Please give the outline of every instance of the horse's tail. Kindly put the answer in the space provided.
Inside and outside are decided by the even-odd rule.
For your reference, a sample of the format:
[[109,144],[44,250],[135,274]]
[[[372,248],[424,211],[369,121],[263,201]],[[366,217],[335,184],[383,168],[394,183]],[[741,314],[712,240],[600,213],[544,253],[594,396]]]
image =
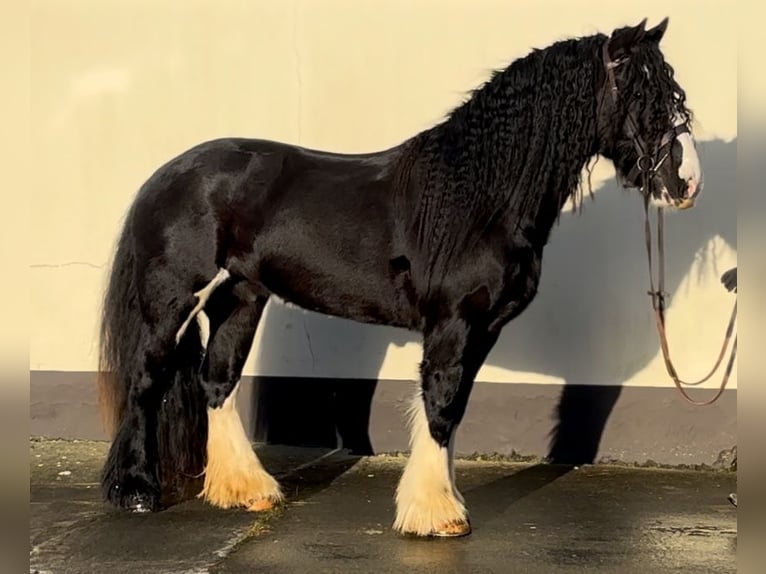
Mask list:
[[[164,384],[158,381],[162,394],[157,403],[156,427],[146,429],[155,433],[157,449],[157,473],[163,495],[175,499],[188,496],[190,487],[195,487],[204,470],[207,438],[207,400],[200,382],[200,362],[202,355],[200,335],[196,323],[192,323],[170,357],[165,357],[165,371]],[[99,406],[103,423],[110,437],[114,439],[130,409],[139,407],[128,404],[130,388],[137,369],[137,361],[142,360],[143,337],[147,336],[148,329],[140,304],[138,286],[137,259],[131,227],[132,210],[128,214],[116,247],[111,272],[105,292],[102,309],[97,383]],[[109,472],[109,467],[123,466],[122,461],[111,460],[115,453],[111,453],[104,472]]]
[[138,351],[142,329],[142,321],[135,278],[136,256],[129,233],[130,215],[129,213],[114,253],[114,259],[103,301],[100,331],[97,383],[99,407],[103,424],[110,437],[114,437],[122,421],[130,385],[129,368]]

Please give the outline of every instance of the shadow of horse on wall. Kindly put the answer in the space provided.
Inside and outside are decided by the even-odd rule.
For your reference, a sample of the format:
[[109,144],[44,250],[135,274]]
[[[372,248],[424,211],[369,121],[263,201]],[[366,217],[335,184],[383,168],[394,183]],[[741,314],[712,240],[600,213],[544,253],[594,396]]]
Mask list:
[[[594,202],[587,201],[581,214],[564,213],[545,251],[539,293],[528,309],[506,327],[485,364],[510,370],[537,373],[562,379],[565,384],[553,416],[549,457],[554,462],[577,464],[594,462],[606,422],[622,390],[620,384],[646,367],[657,355],[659,347],[648,296],[648,273],[643,235],[642,198],[633,190],[624,191],[612,180],[597,190]],[[268,374],[320,372],[323,379],[261,376],[255,379],[249,404],[253,438],[260,442],[333,448],[342,446],[363,456],[375,452],[368,430],[371,407],[382,363],[390,347],[417,341],[416,334],[393,328],[364,325],[272,303],[259,328],[260,343],[256,352],[259,371]],[[712,266],[716,282],[728,263],[719,264],[713,240],[717,237],[736,252],[736,141],[715,140],[697,143],[705,175],[705,189],[694,210],[667,218],[665,229],[666,247],[666,288],[673,299],[688,276],[690,285],[699,284],[705,277],[691,277],[696,257],[700,269]],[[503,425],[501,419],[490,424]]]

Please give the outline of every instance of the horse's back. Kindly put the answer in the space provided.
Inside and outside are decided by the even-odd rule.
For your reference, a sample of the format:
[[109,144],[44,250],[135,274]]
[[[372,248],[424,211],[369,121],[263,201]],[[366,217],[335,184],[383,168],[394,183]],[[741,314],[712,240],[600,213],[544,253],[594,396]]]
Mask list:
[[381,196],[386,193],[386,182],[394,154],[390,150],[366,154],[342,154],[308,149],[276,141],[240,138],[221,138],[196,145],[163,164],[146,181],[135,198],[131,215],[133,223],[146,230],[165,231],[194,224],[201,224],[211,216],[221,226],[259,227],[265,224],[264,214],[278,215],[280,210],[287,209],[295,216],[320,217],[329,222],[336,213],[347,218],[353,210],[368,211],[368,217],[381,208]]
[[402,322],[402,311],[394,308],[396,296],[389,278],[389,261],[395,256],[392,176],[399,150],[395,149],[365,154],[343,154],[308,149],[273,141],[238,138],[227,138],[201,143],[167,162],[148,179],[135,201],[131,222],[142,260],[186,274],[185,280],[196,287],[210,279],[220,267],[300,306],[330,314],[374,322]]
[[270,189],[260,211],[264,219],[256,238],[255,249],[258,259],[258,278],[274,293],[286,300],[308,309],[367,322],[409,324],[408,310],[400,308],[390,277],[390,261],[398,255],[394,242],[393,176],[398,156],[397,149],[371,154],[339,154],[294,147],[283,159],[281,175]]

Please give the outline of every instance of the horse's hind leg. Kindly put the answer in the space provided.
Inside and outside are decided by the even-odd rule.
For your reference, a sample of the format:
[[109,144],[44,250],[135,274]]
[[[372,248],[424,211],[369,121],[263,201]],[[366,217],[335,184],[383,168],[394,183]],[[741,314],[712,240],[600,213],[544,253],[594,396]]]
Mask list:
[[198,495],[213,505],[223,508],[242,507],[255,511],[270,509],[283,498],[278,482],[263,468],[248,439],[236,408],[236,397],[243,367],[252,344],[259,320],[267,301],[267,297],[257,297],[254,302],[236,298],[233,309],[227,309],[219,325],[215,310],[211,310],[212,331],[203,368],[203,383],[208,399],[208,428],[207,461],[203,491]]
[[452,318],[426,333],[424,340],[424,359],[421,366],[422,385],[410,409],[410,455],[396,493],[396,517],[393,528],[399,532],[424,536],[462,536],[471,532],[464,501],[455,484],[453,462],[453,446],[454,434],[464,414],[474,378],[497,338],[479,327],[473,328],[460,318]]
[[195,303],[191,292],[185,297],[181,289],[168,289],[162,292],[156,291],[156,296],[147,306],[144,321],[136,325],[137,332],[135,336],[139,342],[129,378],[125,408],[119,427],[112,442],[102,477],[102,487],[106,498],[116,506],[137,512],[159,511],[162,492],[160,472],[161,463],[158,439],[158,427],[165,423],[160,417],[160,407],[165,393],[175,382],[175,335],[180,319]]

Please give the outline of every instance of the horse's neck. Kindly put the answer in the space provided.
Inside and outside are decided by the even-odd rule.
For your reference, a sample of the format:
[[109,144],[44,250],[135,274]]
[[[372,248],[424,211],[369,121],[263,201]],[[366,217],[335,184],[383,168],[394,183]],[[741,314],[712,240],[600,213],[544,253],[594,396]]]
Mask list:
[[[565,97],[541,97],[539,90],[562,92],[571,88],[553,72],[540,80],[541,84],[529,89],[519,89],[517,80],[506,71],[493,80],[493,85],[479,91],[456,119],[452,141],[459,141],[467,150],[462,160],[475,166],[482,166],[492,172],[483,175],[482,182],[487,188],[476,191],[486,195],[488,201],[503,201],[510,216],[534,220],[536,225],[552,226],[561,209],[577,187],[580,174],[586,163],[596,153],[598,145],[595,113],[589,101],[582,101],[582,109],[572,109],[572,100]],[[460,178],[466,166],[457,164],[454,168],[454,177]],[[472,177],[476,176],[475,170],[468,170]],[[583,74],[589,73],[583,65]]]
[[[593,94],[573,93],[577,89],[587,92],[594,64],[567,56],[557,63],[537,54],[537,59],[498,74],[452,114],[448,120],[417,138],[422,143],[420,192],[417,213],[419,228],[432,230],[425,237],[432,245],[441,241],[459,241],[470,227],[501,222],[513,233],[518,229],[545,242],[563,206],[577,188],[580,174],[587,160],[596,152],[597,142],[595,108],[590,97],[596,98],[594,85]],[[579,57],[586,57],[584,49]]]
[[[532,234],[545,244],[551,230],[556,223],[564,206],[577,192],[581,174],[587,163],[595,154],[583,151],[563,157],[554,163],[549,163],[540,157],[531,157],[512,163],[523,167],[502,175],[497,184],[505,187],[503,193],[497,194],[505,200],[502,211],[502,218],[508,228],[523,231],[526,236]],[[545,155],[570,144],[566,141],[556,141],[557,134],[554,129],[549,131],[550,142],[536,154]],[[523,171],[527,167],[538,172],[536,177],[527,177]],[[509,150],[505,153],[519,153],[523,158],[525,151]]]

